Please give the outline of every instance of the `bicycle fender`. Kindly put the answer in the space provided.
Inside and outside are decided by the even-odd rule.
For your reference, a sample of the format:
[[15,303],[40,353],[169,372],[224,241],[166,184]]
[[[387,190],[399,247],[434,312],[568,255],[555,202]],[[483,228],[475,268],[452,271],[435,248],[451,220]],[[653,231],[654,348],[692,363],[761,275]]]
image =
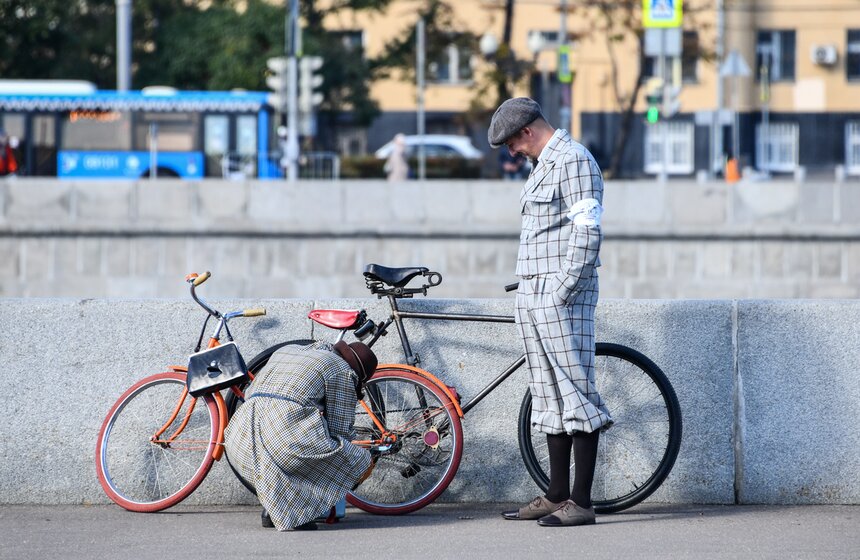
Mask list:
[[220,392],[216,392],[212,394],[215,399],[219,414],[219,425],[215,448],[213,454],[214,460],[218,461],[222,458],[225,449],[224,444],[224,433],[228,420],[227,408],[224,400]]
[[376,369],[377,372],[387,369],[397,369],[406,370],[417,374],[423,377],[436,386],[451,400],[459,417],[463,419],[464,415],[459,403],[459,398],[456,397],[449,387],[433,374],[427,371],[417,367],[404,364],[379,364]]

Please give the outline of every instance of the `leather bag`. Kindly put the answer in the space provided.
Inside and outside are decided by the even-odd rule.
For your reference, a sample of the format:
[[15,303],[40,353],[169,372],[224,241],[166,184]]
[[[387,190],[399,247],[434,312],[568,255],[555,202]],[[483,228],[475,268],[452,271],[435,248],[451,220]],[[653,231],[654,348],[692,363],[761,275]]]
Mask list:
[[234,341],[193,354],[189,358],[188,366],[187,381],[188,392],[195,397],[219,391],[224,388],[247,381],[249,377],[246,364]]

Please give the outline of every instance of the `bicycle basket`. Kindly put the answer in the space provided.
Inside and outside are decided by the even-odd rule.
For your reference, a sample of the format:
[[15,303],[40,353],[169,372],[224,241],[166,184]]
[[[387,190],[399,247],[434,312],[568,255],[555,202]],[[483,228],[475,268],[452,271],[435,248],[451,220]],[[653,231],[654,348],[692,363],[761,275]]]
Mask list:
[[190,355],[188,364],[187,383],[188,391],[192,396],[197,397],[218,391],[229,386],[243,382],[249,378],[246,364],[234,341]]

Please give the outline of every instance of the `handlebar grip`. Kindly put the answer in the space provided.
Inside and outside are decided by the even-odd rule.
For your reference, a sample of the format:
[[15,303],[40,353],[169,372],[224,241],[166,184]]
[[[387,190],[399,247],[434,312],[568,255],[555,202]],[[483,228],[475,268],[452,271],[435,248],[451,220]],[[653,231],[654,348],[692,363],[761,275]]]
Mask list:
[[251,317],[262,316],[266,315],[266,308],[251,308],[243,310],[243,317]]
[[192,283],[194,287],[196,287],[208,280],[211,276],[211,274],[208,270],[201,275],[197,276],[193,281]]
[[504,287],[505,291],[505,292],[509,292],[517,290],[519,285],[519,282],[515,283],[509,284]]

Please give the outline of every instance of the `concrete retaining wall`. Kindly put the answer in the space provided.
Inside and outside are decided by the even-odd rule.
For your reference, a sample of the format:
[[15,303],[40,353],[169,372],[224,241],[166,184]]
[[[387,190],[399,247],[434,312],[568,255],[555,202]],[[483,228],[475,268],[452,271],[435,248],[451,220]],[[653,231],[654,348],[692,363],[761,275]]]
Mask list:
[[[183,297],[182,277],[189,271],[210,269],[230,281],[212,290],[227,297],[358,297],[366,294],[359,274],[369,261],[394,266],[424,265],[444,273],[446,280],[436,293],[444,298],[500,297],[499,287],[512,280],[519,233],[519,183],[480,181],[434,181],[397,184],[378,181],[311,182],[139,181],[62,181],[18,179],[0,181],[0,297]],[[643,182],[608,182],[605,192],[602,292],[606,297],[690,299],[781,298],[860,298],[860,182],[698,184],[685,181],[665,183]]]
[[[860,415],[860,331],[860,301],[678,301],[606,299],[598,308],[598,339],[634,346],[660,365],[676,389],[684,413],[684,439],[674,471],[652,500],[685,503],[860,503],[860,433],[856,420]],[[96,480],[94,461],[95,438],[104,414],[121,392],[139,378],[184,361],[198,332],[202,312],[187,300],[80,300],[6,299],[0,307],[0,360],[8,369],[0,378],[0,408],[5,412],[0,445],[0,503],[102,503],[107,501]],[[516,442],[516,419],[525,384],[524,373],[517,373],[465,417],[466,448],[460,472],[443,499],[450,501],[517,501],[532,498],[536,491],[522,464]],[[427,369],[441,373],[465,396],[472,395],[519,353],[514,326],[469,323],[428,323],[410,322],[410,336]],[[235,321],[235,333],[247,356],[282,339],[330,336],[304,318],[312,307],[366,307],[375,318],[386,315],[384,301],[324,300],[216,301],[221,308],[240,308],[261,302],[270,310],[266,318]],[[221,503],[254,502],[223,464],[218,464],[190,502]],[[450,300],[417,299],[403,303],[406,308],[505,314],[511,311],[512,299]],[[383,360],[400,361],[399,342],[389,335],[377,348]]]

